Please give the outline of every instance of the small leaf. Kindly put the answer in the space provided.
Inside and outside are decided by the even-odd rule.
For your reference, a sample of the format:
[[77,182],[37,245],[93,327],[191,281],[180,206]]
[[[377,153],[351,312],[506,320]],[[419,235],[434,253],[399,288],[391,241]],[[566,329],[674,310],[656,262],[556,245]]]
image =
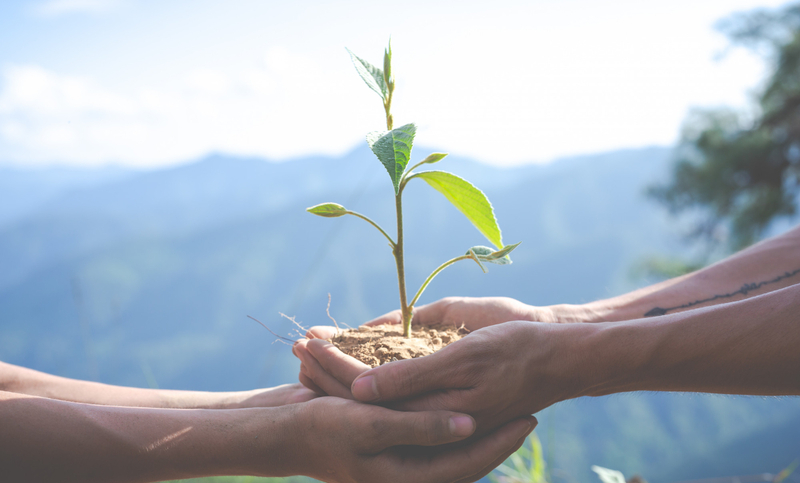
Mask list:
[[467,253],[468,256],[472,252],[476,254],[481,261],[501,265],[507,265],[512,263],[511,259],[507,255],[518,246],[519,246],[521,242],[515,244],[506,246],[501,249],[496,251],[491,248],[483,246],[476,246],[471,248]]
[[380,95],[385,102],[388,96],[388,91],[384,76],[383,71],[357,56],[351,51],[347,49],[353,63],[358,73],[367,85],[371,89]]
[[324,217],[337,217],[342,216],[347,214],[348,210],[343,206],[339,204],[335,203],[324,203],[311,207],[307,208],[307,211],[313,214]]
[[395,194],[399,193],[399,183],[401,179],[409,160],[414,138],[416,131],[416,126],[412,123],[410,123],[387,132],[372,132],[367,135],[367,142],[372,150],[385,167],[390,176],[395,189]]
[[432,154],[426,157],[420,164],[433,164],[438,162],[448,155],[447,153],[432,153]]
[[424,179],[428,184],[446,197],[458,210],[462,212],[483,235],[493,244],[497,247],[503,247],[502,236],[491,204],[484,193],[467,181],[453,174],[442,171],[425,171],[414,176]]
[[481,257],[485,257],[491,254],[496,251],[491,248],[483,246],[475,246],[467,251],[466,255],[469,255],[471,252]]
[[[470,255],[473,260],[477,263],[483,272],[483,273],[487,273],[486,269],[481,262],[481,257],[476,254],[473,249],[469,249],[466,255]],[[481,248],[486,248],[484,247],[478,247]]]

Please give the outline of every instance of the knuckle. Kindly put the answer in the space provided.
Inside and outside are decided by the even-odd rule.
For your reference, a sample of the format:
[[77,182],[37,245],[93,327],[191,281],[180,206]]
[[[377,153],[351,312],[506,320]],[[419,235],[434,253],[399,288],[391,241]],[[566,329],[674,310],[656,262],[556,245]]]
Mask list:
[[436,445],[443,440],[447,432],[446,424],[442,417],[435,415],[428,417],[424,414],[418,414],[415,426],[415,440],[421,444],[428,446]]

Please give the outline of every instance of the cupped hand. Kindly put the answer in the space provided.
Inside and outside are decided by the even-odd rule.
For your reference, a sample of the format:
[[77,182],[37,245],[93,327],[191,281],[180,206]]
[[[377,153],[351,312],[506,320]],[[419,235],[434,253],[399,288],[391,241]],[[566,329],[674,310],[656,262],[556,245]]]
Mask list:
[[474,433],[475,423],[470,416],[449,411],[403,412],[338,398],[324,397],[300,405],[295,415],[297,431],[294,436],[299,445],[296,465],[297,473],[334,483],[356,482],[453,482],[464,483],[476,481],[487,474],[520,447],[537,423],[532,416],[519,418],[483,437],[464,445],[439,448],[435,446],[462,440]]
[[[413,308],[412,324],[426,325],[443,324],[459,326],[463,325],[471,331],[477,330],[488,326],[506,322],[519,320],[543,322],[556,322],[552,311],[545,307],[533,307],[509,297],[484,297],[480,298],[464,297],[447,297],[426,305]],[[397,324],[401,323],[402,318],[400,310],[395,310],[370,321],[365,325]]]
[[301,360],[301,381],[321,393],[353,398],[365,402],[387,404],[391,407],[406,410],[451,410],[470,414],[477,420],[479,432],[487,431],[522,415],[534,413],[556,402],[580,395],[580,375],[569,370],[570,355],[563,353],[561,341],[573,337],[570,333],[591,329],[583,324],[567,325],[518,322],[509,322],[480,329],[435,353],[421,358],[396,361],[372,369],[342,353],[331,344],[321,339],[303,341],[295,346],[295,352]]

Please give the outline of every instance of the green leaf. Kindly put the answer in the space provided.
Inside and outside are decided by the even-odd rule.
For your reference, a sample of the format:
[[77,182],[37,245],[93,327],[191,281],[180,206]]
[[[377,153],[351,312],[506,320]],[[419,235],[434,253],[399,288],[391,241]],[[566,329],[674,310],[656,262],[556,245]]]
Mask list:
[[433,164],[438,162],[448,155],[447,153],[432,153],[423,160],[420,164]]
[[385,102],[388,96],[388,91],[384,76],[383,71],[357,56],[351,51],[347,49],[353,63],[358,73],[367,85],[371,89],[380,95]]
[[458,210],[462,212],[483,235],[493,244],[497,247],[503,247],[502,236],[491,204],[484,193],[467,181],[451,173],[440,171],[427,171],[414,175],[425,180],[428,184],[446,197]]
[[337,217],[345,215],[349,212],[344,206],[336,203],[324,203],[307,208],[307,211],[313,214],[324,217]]
[[385,167],[390,176],[395,189],[395,194],[399,193],[399,183],[401,179],[409,160],[414,138],[416,131],[416,126],[412,123],[410,123],[387,132],[372,132],[367,135],[367,142],[372,150]]
[[469,255],[472,251],[481,261],[501,265],[507,265],[512,263],[511,259],[508,256],[515,248],[521,244],[521,242],[512,245],[508,245],[499,250],[495,250],[491,248],[483,246],[476,246],[471,248],[466,254]]
[[[479,266],[483,272],[483,273],[487,273],[486,269],[481,262],[481,257],[476,253],[475,253],[473,249],[469,249],[467,253]],[[484,248],[486,247],[481,247]]]

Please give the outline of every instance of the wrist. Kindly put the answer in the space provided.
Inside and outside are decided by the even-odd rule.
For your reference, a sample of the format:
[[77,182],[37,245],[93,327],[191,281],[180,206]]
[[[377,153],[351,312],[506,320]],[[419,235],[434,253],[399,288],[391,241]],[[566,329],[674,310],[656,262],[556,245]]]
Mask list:
[[602,322],[606,320],[607,315],[607,311],[593,304],[583,304],[579,305],[567,304],[559,304],[539,308],[542,312],[542,317],[541,321],[555,323],[587,323]]

